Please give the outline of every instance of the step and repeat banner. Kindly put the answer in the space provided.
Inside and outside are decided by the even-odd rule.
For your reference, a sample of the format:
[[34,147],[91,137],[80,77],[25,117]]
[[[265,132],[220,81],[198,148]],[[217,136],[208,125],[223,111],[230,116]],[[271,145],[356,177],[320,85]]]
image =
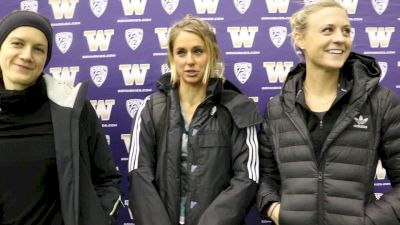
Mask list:
[[[265,105],[269,98],[279,93],[282,84],[289,70],[299,62],[290,42],[290,27],[288,21],[290,15],[305,4],[311,4],[314,0],[142,0],[10,0],[1,2],[0,17],[19,9],[37,11],[48,17],[54,29],[53,57],[45,72],[70,85],[86,80],[90,80],[90,87],[88,97],[96,110],[106,134],[119,170],[122,175],[123,203],[128,207],[127,192],[127,173],[128,147],[132,117],[145,97],[156,90],[155,84],[160,75],[168,70],[166,63],[167,34],[171,25],[187,14],[192,14],[210,22],[215,28],[226,67],[226,77],[257,102],[262,113],[265,109]],[[352,34],[354,51],[371,55],[378,60],[383,72],[381,83],[400,94],[400,0],[336,0],[345,6],[353,26]],[[375,182],[377,199],[391,187],[385,171],[379,163]],[[118,224],[125,225],[134,225],[135,221],[129,208],[121,208]],[[270,224],[268,220],[262,220],[253,207],[245,221],[250,225]]]

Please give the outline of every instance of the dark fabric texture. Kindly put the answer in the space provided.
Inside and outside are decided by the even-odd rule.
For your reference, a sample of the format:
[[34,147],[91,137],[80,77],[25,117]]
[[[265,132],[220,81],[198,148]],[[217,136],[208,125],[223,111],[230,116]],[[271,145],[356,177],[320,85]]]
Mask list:
[[39,79],[38,83],[23,91],[8,91],[0,88],[0,178],[0,224],[48,225],[46,224],[60,225],[62,220],[55,151],[52,125],[49,101],[47,97],[43,80]]
[[57,83],[54,79],[45,74],[47,91],[48,95],[51,101],[50,106],[52,118],[53,125],[60,193],[62,213],[65,225],[88,225],[99,224],[104,225],[115,224],[119,206],[120,198],[120,176],[117,171],[113,157],[96,113],[89,101],[85,99],[87,88],[87,83],[80,84],[78,91],[73,104],[72,108],[64,106],[62,100],[68,99],[66,95],[64,98],[55,99],[53,94],[59,90],[67,87]]
[[[349,225],[376,224],[394,225],[400,223],[400,116],[400,98],[391,91],[379,84],[380,69],[377,62],[371,57],[355,53],[351,53],[342,70],[345,78],[353,81],[348,100],[341,103],[341,111],[321,146],[319,159],[315,155],[312,138],[304,116],[297,104],[298,91],[297,87],[305,72],[305,65],[300,64],[289,73],[282,90],[282,94],[274,98],[268,103],[264,117],[263,127],[259,135],[260,149],[260,183],[257,195],[257,205],[261,214],[265,217],[263,210],[270,202],[277,201],[281,202],[281,209],[279,217],[280,225],[318,225]],[[374,194],[374,179],[378,159],[380,159],[392,184],[392,189],[377,200]]]
[[[256,178],[248,177],[256,171],[248,171],[253,165],[248,165],[249,157],[252,152],[246,142],[246,138],[252,134],[246,133],[251,130],[255,131],[255,125],[261,122],[255,103],[235,91],[223,88],[222,80],[216,79],[210,81],[207,91],[206,99],[199,105],[189,127],[187,168],[188,180],[187,178],[186,225],[193,225],[204,224],[211,225],[242,224],[247,210],[254,196],[256,188]],[[178,224],[180,187],[180,164],[181,138],[183,133],[178,90],[170,86],[169,75],[163,75],[158,84],[160,91],[150,96],[149,100],[145,100],[144,106],[137,112],[134,119],[129,161],[129,195],[130,205],[138,225],[158,225],[162,220],[164,225],[173,225]],[[164,129],[160,129],[157,122],[162,115],[152,117],[154,108],[168,110]],[[232,115],[246,113],[247,117],[239,118]],[[163,135],[158,135],[155,131],[163,131]],[[168,100],[160,100],[159,94],[164,95],[163,99]],[[170,104],[165,107],[158,106],[166,103]],[[135,149],[138,156],[135,162]],[[130,166],[137,162],[136,166]],[[156,101],[151,99],[157,97]]]

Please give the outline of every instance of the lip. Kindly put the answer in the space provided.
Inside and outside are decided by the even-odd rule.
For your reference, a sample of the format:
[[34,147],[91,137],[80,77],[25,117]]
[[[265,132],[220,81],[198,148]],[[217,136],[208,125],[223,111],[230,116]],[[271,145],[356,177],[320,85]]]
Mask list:
[[14,64],[17,68],[25,70],[33,70],[33,68],[29,66],[21,64]]
[[343,49],[329,49],[325,51],[330,54],[341,55],[345,53],[345,50]]
[[198,71],[196,70],[185,70],[185,72],[186,74],[194,76],[194,75],[198,74]]

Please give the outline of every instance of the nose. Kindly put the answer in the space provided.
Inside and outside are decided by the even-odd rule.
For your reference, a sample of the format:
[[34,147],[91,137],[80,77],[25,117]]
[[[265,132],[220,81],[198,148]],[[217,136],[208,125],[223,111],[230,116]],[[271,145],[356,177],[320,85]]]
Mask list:
[[32,47],[27,46],[23,48],[20,54],[20,57],[21,59],[31,61],[32,59],[33,50]]
[[187,55],[186,62],[188,65],[193,65],[195,61],[194,59],[194,55],[192,53],[188,53]]
[[347,36],[344,35],[343,32],[338,30],[339,31],[335,32],[334,37],[334,42],[336,42],[340,43],[344,42],[347,37]]

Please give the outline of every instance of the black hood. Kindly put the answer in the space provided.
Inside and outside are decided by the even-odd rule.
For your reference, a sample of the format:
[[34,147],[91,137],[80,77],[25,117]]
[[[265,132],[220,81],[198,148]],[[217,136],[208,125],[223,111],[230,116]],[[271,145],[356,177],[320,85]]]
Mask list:
[[[238,88],[232,83],[228,80],[224,80],[220,78],[210,78],[209,81],[209,87],[215,87],[211,89],[213,89],[218,92],[220,92],[218,90],[222,89],[226,90],[230,90],[238,93],[242,93],[239,88]],[[166,93],[172,88],[171,79],[171,75],[170,73],[166,73],[162,75],[161,76],[157,82],[157,88],[161,91]]]
[[[379,79],[381,75],[381,70],[376,60],[372,57],[365,55],[357,53],[351,52],[348,58],[342,67],[341,72],[345,78],[349,80],[353,80],[352,95],[350,101],[354,101],[360,97],[365,93],[370,93],[379,83]],[[304,63],[300,63],[289,72],[284,84],[282,87],[282,94],[285,99],[286,105],[294,105],[295,98],[296,94],[296,87],[300,79],[302,79],[306,70],[306,66]]]
[[[369,76],[364,77],[368,80],[374,78],[379,78],[381,75],[381,70],[378,63],[376,61],[373,57],[353,52],[351,52],[342,69],[345,72],[350,69],[354,72],[349,74],[359,75],[361,73],[362,76],[367,75]],[[298,65],[289,72],[285,82],[286,83],[296,75],[300,73],[304,73],[306,69],[306,67],[305,63],[299,63]]]
[[[262,122],[262,118],[259,114],[258,109],[256,103],[249,99],[247,96],[243,95],[239,88],[238,88],[228,80],[224,80],[220,78],[210,78],[208,83],[206,96],[207,96],[209,100],[214,102],[214,104],[219,104],[226,108],[230,113],[234,122],[239,128],[243,128],[249,126],[258,124]],[[160,91],[166,93],[166,94],[173,88],[170,81],[171,77],[171,73],[166,73],[161,76],[157,83],[157,86]]]

